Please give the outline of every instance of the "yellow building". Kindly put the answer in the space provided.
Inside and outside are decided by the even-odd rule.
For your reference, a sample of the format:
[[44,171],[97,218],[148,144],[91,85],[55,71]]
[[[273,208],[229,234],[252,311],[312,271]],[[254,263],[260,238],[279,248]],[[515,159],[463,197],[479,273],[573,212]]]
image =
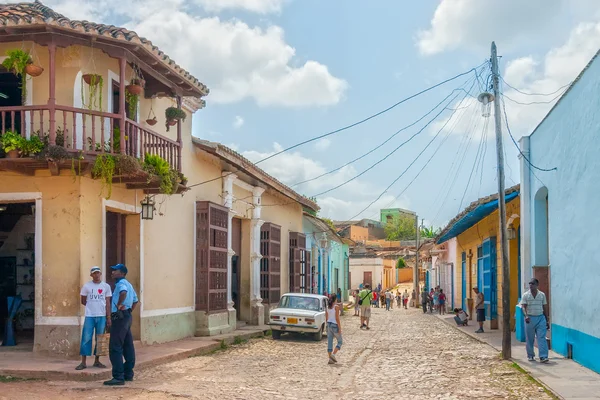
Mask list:
[[[238,319],[253,324],[263,324],[266,312],[290,286],[290,234],[302,232],[302,209],[319,210],[316,204],[284,185],[229,148],[192,137],[192,115],[203,106],[208,89],[148,41],[122,28],[70,20],[38,2],[3,5],[0,22],[11,27],[0,34],[0,61],[5,60],[11,50],[25,50],[33,64],[44,70],[17,75],[0,66],[0,92],[9,96],[0,100],[0,139],[11,132],[27,142],[19,142],[20,159],[7,147],[0,155],[0,313],[5,313],[7,297],[21,295],[23,302],[18,311],[17,340],[33,342],[33,351],[69,355],[78,353],[83,312],[78,292],[88,279],[91,266],[100,266],[108,282],[111,264],[125,263],[129,270],[128,278],[138,293],[140,305],[133,314],[133,337],[147,344],[161,343],[195,335],[212,335],[235,330]],[[35,155],[26,151],[38,137],[44,150]],[[150,213],[141,219],[142,203]],[[188,118],[173,118],[184,111]],[[136,87],[144,92],[136,98]],[[1,325],[7,315],[0,314]]]
[[[454,276],[456,298],[459,302],[455,306],[466,308],[472,316],[474,295],[472,288],[477,286],[484,294],[486,313],[486,327],[496,329],[502,326],[503,300],[502,293],[503,273],[500,243],[498,206],[498,195],[491,195],[475,201],[451,221],[443,230],[436,240],[437,245],[455,237],[457,241],[455,277]],[[506,210],[509,235],[510,291],[511,328],[514,328],[514,309],[520,296],[519,223],[520,206],[519,185],[506,190]]]

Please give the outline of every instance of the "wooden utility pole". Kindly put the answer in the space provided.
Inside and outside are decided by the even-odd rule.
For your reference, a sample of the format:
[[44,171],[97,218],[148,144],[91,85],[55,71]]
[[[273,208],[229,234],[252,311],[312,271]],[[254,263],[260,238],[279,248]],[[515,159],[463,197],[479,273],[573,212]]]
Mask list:
[[501,125],[500,92],[499,89],[499,71],[496,45],[492,41],[491,50],[492,78],[494,95],[495,99],[494,104],[495,129],[496,139],[498,182],[499,219],[500,229],[500,237],[503,281],[502,288],[502,304],[503,308],[502,317],[503,324],[502,341],[502,357],[506,360],[511,358],[511,340],[510,317],[511,313],[510,306],[510,269],[508,251],[508,242],[506,220],[505,187],[504,161],[503,140]]

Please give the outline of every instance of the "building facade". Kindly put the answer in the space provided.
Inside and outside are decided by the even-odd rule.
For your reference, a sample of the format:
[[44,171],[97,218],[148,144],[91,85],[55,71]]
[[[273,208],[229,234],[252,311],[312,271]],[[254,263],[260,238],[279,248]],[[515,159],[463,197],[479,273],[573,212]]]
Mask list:
[[521,138],[520,147],[523,155],[520,160],[521,164],[522,199],[521,250],[523,262],[521,282],[525,284],[534,276],[540,281],[540,289],[548,295],[551,327],[549,334],[553,350],[595,371],[600,373],[600,361],[597,356],[600,351],[600,324],[596,323],[600,307],[596,298],[598,282],[598,268],[599,258],[593,228],[600,223],[600,217],[595,207],[598,192],[597,183],[600,176],[600,162],[597,156],[600,146],[597,133],[600,116],[598,112],[599,100],[595,94],[600,82],[600,61],[597,54],[531,135]]

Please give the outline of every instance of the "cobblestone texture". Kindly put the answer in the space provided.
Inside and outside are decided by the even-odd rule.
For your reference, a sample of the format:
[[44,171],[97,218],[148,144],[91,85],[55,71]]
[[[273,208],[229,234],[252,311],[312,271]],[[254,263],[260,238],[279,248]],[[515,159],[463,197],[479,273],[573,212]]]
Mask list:
[[166,399],[178,397],[200,399],[369,399],[391,396],[396,399],[549,399],[549,395],[508,363],[501,361],[496,351],[449,327],[443,321],[414,309],[404,310],[397,308],[387,313],[384,309],[373,309],[371,331],[358,330],[359,319],[348,314],[342,318],[344,345],[337,365],[327,365],[326,340],[317,343],[305,338],[283,336],[281,340],[259,339],[207,356],[191,358],[140,372],[127,388],[104,388],[98,383],[64,382],[4,384],[0,398],[43,398],[80,399],[87,398]]

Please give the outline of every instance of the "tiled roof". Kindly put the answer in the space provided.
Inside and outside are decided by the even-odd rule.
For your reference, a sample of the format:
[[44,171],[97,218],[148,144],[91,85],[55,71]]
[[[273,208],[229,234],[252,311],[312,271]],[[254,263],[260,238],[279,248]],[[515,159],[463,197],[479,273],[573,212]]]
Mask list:
[[269,174],[239,153],[226,146],[216,142],[212,142],[193,137],[192,142],[202,149],[223,159],[227,162],[235,166],[239,171],[244,172],[252,176],[270,186],[281,193],[314,211],[318,211],[320,209],[318,205],[307,197],[298,193]]
[[0,4],[0,26],[13,27],[20,27],[40,25],[54,26],[90,35],[111,38],[140,45],[155,56],[159,60],[191,84],[206,96],[210,92],[205,85],[176,63],[150,41],[140,36],[135,32],[124,28],[85,21],[72,20],[58,13],[37,0],[33,2],[27,3]]

